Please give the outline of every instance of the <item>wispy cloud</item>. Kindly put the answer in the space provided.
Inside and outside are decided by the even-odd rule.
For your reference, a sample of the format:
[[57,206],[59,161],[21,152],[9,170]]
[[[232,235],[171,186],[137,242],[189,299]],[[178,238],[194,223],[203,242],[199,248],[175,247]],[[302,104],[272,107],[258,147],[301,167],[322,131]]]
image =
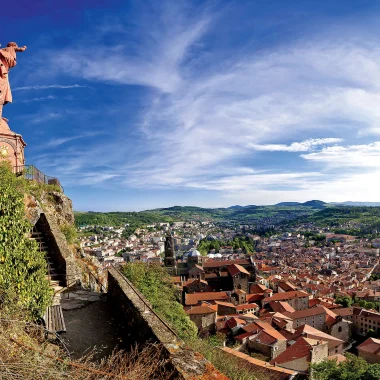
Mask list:
[[40,102],[47,100],[52,100],[56,99],[56,97],[51,95],[50,95],[46,97],[39,97],[28,99],[22,101],[20,102],[26,103],[39,101]]
[[65,137],[55,138],[52,139],[45,144],[46,147],[51,148],[55,148],[68,142],[75,140],[92,137],[98,136],[102,134],[102,132],[88,132],[90,133],[85,133],[78,135]]
[[[325,171],[335,163],[335,167],[359,166],[360,161],[369,165],[371,159],[378,156],[378,146],[371,147],[371,142],[366,141],[361,148],[354,148],[355,140],[364,136],[368,139],[375,138],[380,134],[380,39],[361,38],[360,33],[345,33],[343,44],[341,36],[331,35],[321,38],[311,36],[261,51],[236,51],[230,48],[215,55],[202,49],[215,20],[213,14],[205,12],[198,18],[187,17],[186,10],[177,8],[172,12],[160,14],[151,29],[141,20],[136,20],[136,29],[129,41],[106,45],[98,37],[95,45],[85,49],[79,44],[49,55],[49,65],[60,73],[95,82],[145,86],[151,100],[150,108],[145,106],[136,137],[130,149],[119,150],[120,145],[127,143],[127,139],[119,141],[103,140],[101,145],[84,154],[71,157],[70,178],[79,178],[88,167],[99,166],[99,177],[107,181],[117,179],[119,186],[148,188],[157,187],[218,190],[247,197],[253,190],[262,197],[274,194],[276,185],[291,195],[333,191],[339,193],[338,186]],[[269,168],[265,167],[271,160],[270,152],[311,152],[301,156],[291,169],[286,161]],[[337,170],[334,179],[353,185],[346,172]],[[120,21],[116,31],[125,38],[127,27]],[[259,160],[257,151],[267,151],[267,160]],[[325,147],[347,141],[347,147]],[[58,145],[68,141],[63,138],[57,140]],[[108,33],[108,28],[101,28],[100,33]],[[61,162],[58,156],[55,162],[58,167]],[[364,184],[355,184],[354,189],[358,188]]]
[[274,151],[297,152],[305,152],[311,150],[316,147],[323,145],[335,144],[343,141],[343,138],[320,138],[316,139],[308,139],[304,141],[300,142],[294,142],[289,145],[281,144],[264,144],[262,145],[251,143],[247,145],[250,148],[261,151]]
[[[134,42],[139,45],[139,49],[131,51],[123,44],[111,46],[102,44],[98,44],[88,49],[83,49],[83,43],[57,52],[49,57],[50,66],[59,72],[94,81],[149,86],[157,89],[165,93],[170,93],[175,91],[180,87],[184,80],[180,67],[183,61],[196,41],[203,35],[209,25],[209,18],[200,14],[197,18],[189,19],[183,17],[181,6],[173,4],[167,15],[159,14],[153,23],[149,20],[142,19],[140,23],[141,29],[139,34]],[[118,23],[118,33],[126,32],[127,27]],[[100,27],[101,34],[106,32]]]
[[29,86],[17,87],[13,89],[13,91],[32,90],[37,90],[56,89],[63,89],[82,88],[86,88],[89,86],[75,84],[73,85],[65,85],[54,84],[50,85],[39,85]]
[[48,121],[59,119],[63,116],[61,113],[53,112],[46,112],[48,113],[41,114],[36,116],[29,121],[29,122],[33,124],[37,124],[42,123]]

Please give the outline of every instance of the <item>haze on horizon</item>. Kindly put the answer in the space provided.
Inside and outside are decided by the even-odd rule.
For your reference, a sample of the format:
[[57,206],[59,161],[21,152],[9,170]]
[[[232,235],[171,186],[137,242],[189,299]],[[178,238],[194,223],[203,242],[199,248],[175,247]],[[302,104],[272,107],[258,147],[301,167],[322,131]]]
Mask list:
[[265,205],[288,201],[304,202],[313,199],[335,202],[353,201],[378,202],[380,179],[380,3],[372,0],[323,0],[193,1],[138,1],[122,2],[118,0],[47,1],[34,2],[20,0],[5,4],[1,44],[14,41],[29,48],[18,59],[20,64],[11,79],[14,101],[4,112],[12,129],[21,133],[27,143],[26,159],[45,173],[59,178],[77,211],[139,210],[178,205],[191,205],[205,207],[228,207],[232,205]]

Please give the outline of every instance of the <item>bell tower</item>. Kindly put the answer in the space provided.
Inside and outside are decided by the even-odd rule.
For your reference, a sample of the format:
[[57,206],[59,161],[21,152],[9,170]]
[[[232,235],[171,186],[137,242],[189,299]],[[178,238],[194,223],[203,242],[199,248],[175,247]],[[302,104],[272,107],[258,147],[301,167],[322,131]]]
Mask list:
[[170,230],[169,230],[166,235],[165,244],[165,253],[164,264],[170,274],[175,274],[176,270],[175,252],[174,245],[174,240]]

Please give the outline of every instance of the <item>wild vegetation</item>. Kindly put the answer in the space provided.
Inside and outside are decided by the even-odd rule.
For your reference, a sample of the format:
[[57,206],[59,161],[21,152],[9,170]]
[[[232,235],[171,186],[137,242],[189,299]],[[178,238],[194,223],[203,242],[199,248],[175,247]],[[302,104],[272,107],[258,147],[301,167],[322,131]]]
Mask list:
[[253,240],[245,236],[240,237],[236,237],[232,240],[225,241],[219,240],[212,240],[202,239],[199,243],[197,248],[201,254],[206,255],[210,250],[215,249],[216,252],[219,252],[221,247],[226,246],[232,246],[234,250],[241,248],[245,253],[252,253],[255,249],[255,245]]
[[131,352],[116,351],[109,357],[100,362],[93,360],[95,351],[90,352],[80,359],[72,360],[66,351],[57,346],[50,343],[44,339],[44,330],[42,326],[26,322],[28,317],[24,310],[10,301],[0,307],[0,379],[5,380],[39,380],[74,379],[78,380],[107,379],[133,379],[146,380],[151,379],[166,380],[170,374],[167,365],[168,360],[163,358],[161,345],[150,344],[143,347],[132,349]]
[[75,226],[70,224],[63,224],[65,225],[61,225],[60,228],[61,231],[64,235],[68,244],[72,244],[76,241],[77,237],[77,230]]
[[197,336],[197,329],[194,323],[188,317],[180,303],[177,301],[175,289],[170,277],[162,266],[154,264],[148,265],[142,262],[130,263],[123,267],[123,271],[126,277],[141,291],[151,304],[156,313],[164,319],[170,324],[180,337],[184,339]]
[[171,222],[174,220],[170,218],[162,218],[159,213],[151,212],[147,212],[109,212],[105,213],[97,212],[75,212],[75,220],[77,226],[93,225],[98,226],[106,226],[123,227],[127,224],[134,229],[142,227],[152,223],[165,222]]
[[158,265],[152,264],[148,265],[142,262],[128,263],[123,269],[125,275],[141,292],[151,304],[156,313],[166,321],[171,326],[190,348],[202,354],[221,372],[233,380],[247,380],[262,379],[261,373],[254,373],[241,365],[235,358],[229,356],[218,348],[222,345],[222,339],[217,336],[211,336],[205,339],[198,338],[196,325],[189,318],[176,298],[176,292],[169,275],[163,268]]
[[312,378],[316,380],[380,380],[380,364],[369,364],[363,359],[351,354],[346,354],[347,361],[338,364],[335,360],[327,360],[311,366]]
[[51,292],[48,281],[45,277],[47,271],[44,253],[39,251],[35,242],[28,237],[31,227],[25,216],[24,196],[25,188],[29,188],[27,182],[21,178],[16,178],[12,173],[8,165],[4,163],[0,165],[0,220],[0,288],[3,293],[3,301],[10,294],[14,295],[14,302],[24,307],[28,312],[28,318],[36,318],[42,315],[51,300]]

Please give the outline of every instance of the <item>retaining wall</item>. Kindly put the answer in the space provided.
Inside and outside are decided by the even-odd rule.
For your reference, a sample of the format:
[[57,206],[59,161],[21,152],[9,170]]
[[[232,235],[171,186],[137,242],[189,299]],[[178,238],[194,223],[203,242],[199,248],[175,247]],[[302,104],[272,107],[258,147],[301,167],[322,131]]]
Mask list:
[[229,379],[216,370],[211,363],[206,360],[202,355],[189,349],[185,344],[163,320],[151,310],[151,306],[142,294],[115,268],[110,268],[108,274],[108,298],[114,308],[124,323],[128,326],[125,330],[129,334],[129,338],[134,337],[138,343],[157,342],[161,343],[164,349],[163,355],[169,357],[174,371],[172,378],[192,380],[201,379],[218,379],[222,380]]

